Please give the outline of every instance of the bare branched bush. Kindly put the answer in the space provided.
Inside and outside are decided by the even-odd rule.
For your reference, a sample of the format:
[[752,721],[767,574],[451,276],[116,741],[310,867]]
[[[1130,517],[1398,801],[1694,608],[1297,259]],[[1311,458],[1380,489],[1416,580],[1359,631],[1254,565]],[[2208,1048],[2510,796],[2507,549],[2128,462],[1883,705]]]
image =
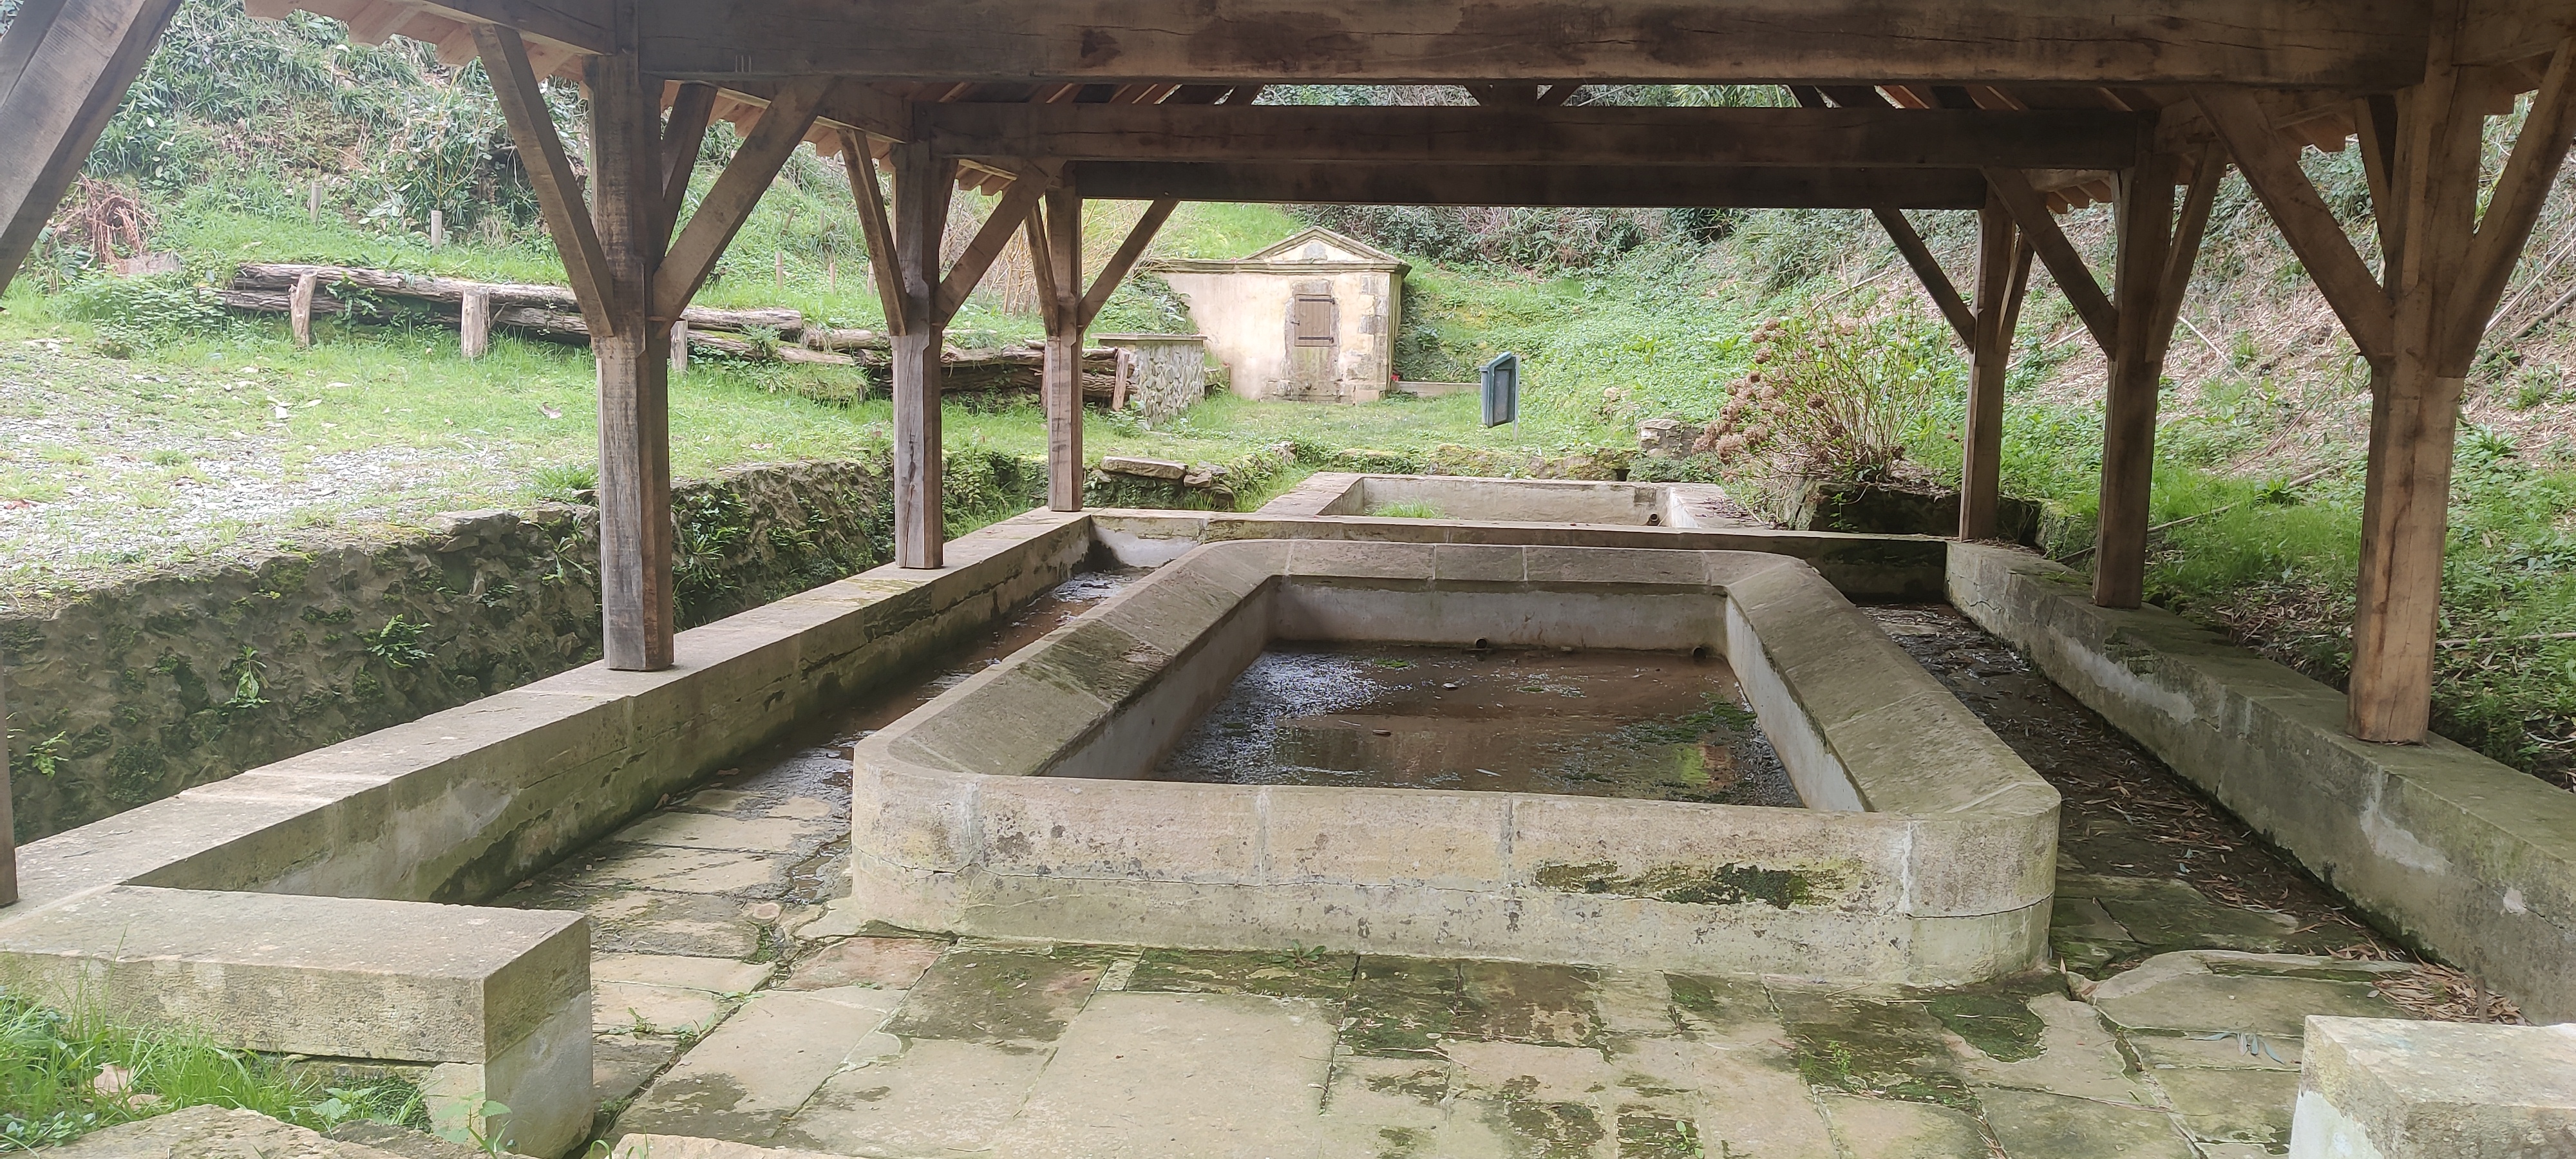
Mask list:
[[1932,337],[1902,319],[1886,316],[1863,319],[1808,313],[1771,318],[1755,331],[1751,370],[1730,385],[1728,399],[1693,449],[1775,475],[1868,482],[1912,482],[1923,473],[1906,460],[1905,438],[1920,418],[1955,390]]

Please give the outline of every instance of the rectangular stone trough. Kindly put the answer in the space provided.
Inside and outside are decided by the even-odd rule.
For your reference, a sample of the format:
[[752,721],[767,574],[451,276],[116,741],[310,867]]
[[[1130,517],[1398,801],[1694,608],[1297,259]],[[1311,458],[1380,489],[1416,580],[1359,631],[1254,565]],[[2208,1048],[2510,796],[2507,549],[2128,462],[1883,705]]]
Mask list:
[[1305,483],[1264,505],[1257,514],[1273,516],[1366,516],[1395,506],[1429,510],[1442,520],[1594,524],[1691,528],[1718,521],[1716,514],[1729,506],[1718,488],[1702,485],[1472,477],[1358,474],[1326,472],[1311,476]]
[[[1190,552],[1089,615],[970,679],[856,747],[853,819],[855,891],[863,913],[899,925],[964,933],[1238,949],[1325,948],[1717,972],[1772,972],[1851,982],[1953,985],[2020,971],[2042,961],[2055,858],[2058,794],[1803,561],[1749,552],[1307,541],[1220,542]],[[1272,640],[1374,641],[1465,646],[1712,650],[1727,657],[1808,808],[1787,809],[1496,792],[1174,783],[1141,780]]]

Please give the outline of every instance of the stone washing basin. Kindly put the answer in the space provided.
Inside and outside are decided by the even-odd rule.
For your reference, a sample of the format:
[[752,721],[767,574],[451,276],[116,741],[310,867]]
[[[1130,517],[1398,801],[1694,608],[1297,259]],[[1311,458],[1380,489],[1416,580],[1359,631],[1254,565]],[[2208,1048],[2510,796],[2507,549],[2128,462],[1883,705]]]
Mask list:
[[[2028,969],[2042,961],[2054,868],[2058,794],[1806,563],[1764,553],[1318,541],[1237,541],[1198,547],[1087,615],[957,686],[854,749],[853,899],[862,914],[901,926],[972,934],[1228,949],[1322,948],[1926,985],[1965,983]],[[1731,664],[1807,808],[1794,809],[1496,792],[1182,783],[1141,780],[1271,640],[1374,641],[1465,646],[1712,650]]]

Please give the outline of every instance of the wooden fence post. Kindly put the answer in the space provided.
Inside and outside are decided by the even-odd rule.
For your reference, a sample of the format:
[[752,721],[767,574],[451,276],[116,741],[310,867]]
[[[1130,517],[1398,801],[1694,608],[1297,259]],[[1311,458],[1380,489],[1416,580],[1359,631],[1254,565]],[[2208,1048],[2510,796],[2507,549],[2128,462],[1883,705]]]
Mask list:
[[670,330],[670,352],[669,361],[670,373],[677,375],[685,373],[689,362],[689,348],[688,343],[689,325],[684,318],[672,322]]
[[318,279],[316,274],[308,272],[298,276],[290,295],[290,328],[294,343],[299,349],[313,346],[312,327],[312,314]]
[[432,249],[443,248],[445,238],[443,212],[438,209],[430,209],[429,214],[429,244]]
[[489,289],[472,289],[464,292],[460,306],[460,348],[462,356],[469,360],[480,359],[488,353],[490,345],[489,335],[492,320],[491,295]]

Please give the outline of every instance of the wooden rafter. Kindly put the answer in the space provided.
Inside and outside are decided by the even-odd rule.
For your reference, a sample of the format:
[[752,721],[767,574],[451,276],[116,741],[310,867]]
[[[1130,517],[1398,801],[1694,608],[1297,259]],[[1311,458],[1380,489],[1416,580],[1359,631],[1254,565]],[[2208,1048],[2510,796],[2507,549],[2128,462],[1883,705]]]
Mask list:
[[674,241],[656,273],[653,288],[653,318],[676,318],[704,281],[790,155],[801,144],[821,100],[837,82],[829,77],[806,77],[790,81],[774,98]]
[[2251,94],[2239,89],[2204,88],[2193,93],[2212,126],[2364,356],[2376,360],[2393,357],[2395,341],[2393,307],[2389,293],[2373,275],[2297,161],[2298,147],[2276,133]]
[[578,177],[574,174],[518,32],[496,25],[475,25],[475,38],[487,73],[526,168],[548,230],[555,242],[586,323],[593,335],[615,335],[614,282]]
[[2017,170],[1991,170],[1986,173],[1988,181],[2060,289],[2106,354],[2117,345],[2117,315],[2112,303],[2081,254],[2074,247],[2026,175]]

